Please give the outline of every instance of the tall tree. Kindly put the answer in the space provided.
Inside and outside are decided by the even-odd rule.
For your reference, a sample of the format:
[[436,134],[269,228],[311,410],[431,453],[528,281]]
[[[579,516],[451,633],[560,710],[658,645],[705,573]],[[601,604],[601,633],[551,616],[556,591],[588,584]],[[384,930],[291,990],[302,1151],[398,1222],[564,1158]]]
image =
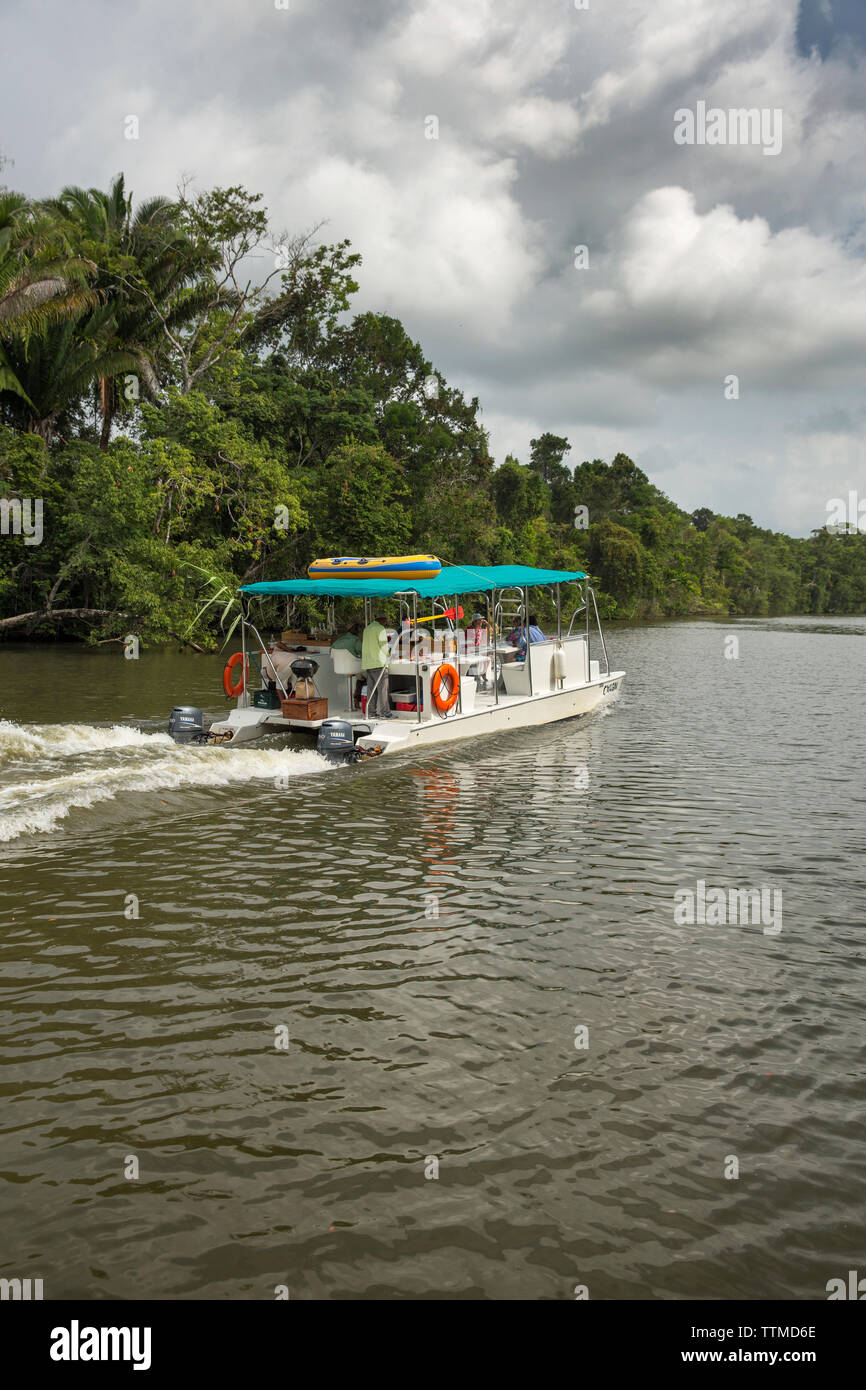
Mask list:
[[[203,271],[204,256],[182,231],[180,204],[160,196],[141,203],[135,211],[122,174],[116,177],[107,191],[70,186],[44,206],[97,269],[96,284],[112,313],[82,327],[86,336],[99,328],[103,365],[122,360],[144,388],[144,394],[155,399],[167,370],[166,326],[177,331],[201,307],[202,291],[197,283]],[[98,407],[101,420],[100,447],[107,449],[119,403],[116,374],[102,373],[97,382]]]
[[[347,252],[348,242],[326,247],[312,245],[316,229],[292,237],[271,232],[260,194],[251,194],[240,185],[179,198],[179,227],[192,258],[195,280],[177,291],[167,289],[160,295],[141,281],[137,286],[160,322],[178,384],[185,395],[205,381],[215,366],[241,347],[259,353],[266,346],[309,356],[329,324],[334,324],[357,287],[350,271],[360,258]],[[261,275],[263,258],[269,257],[271,268]],[[281,288],[275,294],[270,286],[278,280]]]
[[29,408],[34,407],[15,370],[10,357],[10,340],[24,347],[30,336],[77,314],[97,303],[97,295],[91,284],[93,265],[70,249],[55,221],[33,205],[22,195],[3,189],[0,193],[0,392],[10,392]]
[[572,447],[567,439],[545,431],[539,438],[530,440],[530,460],[529,467],[540,475],[546,484],[561,483],[570,477],[569,470],[564,465],[563,460]]

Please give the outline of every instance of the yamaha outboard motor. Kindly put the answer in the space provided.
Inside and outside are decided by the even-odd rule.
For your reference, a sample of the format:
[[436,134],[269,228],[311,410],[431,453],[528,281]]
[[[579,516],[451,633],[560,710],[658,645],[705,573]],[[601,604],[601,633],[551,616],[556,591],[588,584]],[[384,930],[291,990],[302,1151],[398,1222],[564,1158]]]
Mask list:
[[353,725],[347,721],[331,718],[323,721],[319,729],[317,741],[317,753],[333,761],[356,761],[360,755],[354,746]]
[[204,721],[201,709],[190,706],[178,706],[173,709],[170,716],[168,728],[169,736],[178,744],[203,743],[207,740],[204,731]]

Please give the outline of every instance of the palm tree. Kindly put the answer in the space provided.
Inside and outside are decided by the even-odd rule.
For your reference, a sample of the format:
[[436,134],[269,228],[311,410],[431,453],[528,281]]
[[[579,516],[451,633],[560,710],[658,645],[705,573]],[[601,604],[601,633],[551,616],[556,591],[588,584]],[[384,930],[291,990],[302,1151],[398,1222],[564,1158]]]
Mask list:
[[24,342],[11,340],[6,347],[8,362],[20,386],[15,397],[6,403],[5,413],[11,424],[49,440],[59,434],[64,435],[74,418],[76,408],[96,382],[136,370],[137,358],[118,346],[114,337],[113,312],[111,304],[103,304],[86,315],[47,325]]
[[25,341],[48,326],[72,318],[97,302],[97,293],[87,284],[95,268],[83,258],[73,253],[52,218],[34,206],[23,195],[0,189],[0,391],[11,392],[33,407],[13,368],[9,354],[10,340]]
[[161,379],[169,370],[167,358],[170,342],[165,330],[179,327],[198,311],[200,294],[195,283],[202,269],[202,257],[179,225],[179,204],[160,196],[141,203],[135,213],[121,173],[106,191],[67,186],[56,199],[49,200],[43,207],[63,225],[67,235],[100,267],[96,283],[112,307],[111,319],[99,325],[107,338],[101,353],[102,369],[97,378],[98,406],[101,418],[101,449],[107,449],[118,404],[116,379],[121,371],[137,373],[148,396],[157,396]]

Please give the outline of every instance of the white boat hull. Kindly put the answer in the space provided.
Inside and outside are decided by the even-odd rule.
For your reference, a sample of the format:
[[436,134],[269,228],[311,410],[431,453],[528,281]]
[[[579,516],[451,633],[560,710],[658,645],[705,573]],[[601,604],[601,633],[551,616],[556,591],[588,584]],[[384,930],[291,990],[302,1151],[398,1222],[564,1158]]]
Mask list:
[[[386,754],[415,750],[421,747],[513,729],[527,728],[585,715],[612,703],[619,697],[626,673],[618,670],[577,686],[525,696],[500,695],[498,703],[490,699],[476,703],[472,711],[460,712],[455,709],[446,716],[423,719],[393,717],[388,720],[368,720],[356,712],[334,710],[329,717],[345,719],[363,730],[356,742],[357,748]],[[250,708],[237,708],[226,719],[211,726],[214,734],[231,734],[231,744],[251,741],[269,732],[317,731],[321,721],[306,724],[284,719],[281,714]]]
[[370,736],[363,736],[356,741],[361,748],[381,745],[383,753],[394,752],[512,729],[527,728],[585,715],[613,702],[618,698],[624,679],[625,672],[613,672],[603,678],[580,687],[525,697],[501,697],[499,704],[477,705],[472,712],[421,722],[407,722],[395,729],[393,720],[376,722]]

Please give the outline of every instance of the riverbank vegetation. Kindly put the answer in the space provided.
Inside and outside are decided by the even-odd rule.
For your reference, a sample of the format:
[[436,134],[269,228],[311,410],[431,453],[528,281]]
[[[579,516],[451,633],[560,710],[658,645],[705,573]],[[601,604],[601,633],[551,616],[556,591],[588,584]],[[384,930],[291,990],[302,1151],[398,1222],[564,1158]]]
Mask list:
[[866,533],[832,534],[823,528],[800,540],[757,527],[746,513],[731,517],[680,510],[626,455],[571,464],[569,440],[541,432],[524,460],[491,458],[479,402],[449,383],[395,318],[371,312],[351,315],[360,262],[347,240],[327,245],[314,230],[294,236],[274,235],[259,197],[237,187],[149,200],[136,206],[119,176],[107,191],[70,187],[41,204],[0,188],[0,637],[77,637],[96,642],[135,631],[149,642],[181,637],[207,648],[218,645],[225,604],[206,599],[258,579],[301,575],[317,555],[434,552],[446,563],[511,563],[590,571],[607,618],[866,612]]

